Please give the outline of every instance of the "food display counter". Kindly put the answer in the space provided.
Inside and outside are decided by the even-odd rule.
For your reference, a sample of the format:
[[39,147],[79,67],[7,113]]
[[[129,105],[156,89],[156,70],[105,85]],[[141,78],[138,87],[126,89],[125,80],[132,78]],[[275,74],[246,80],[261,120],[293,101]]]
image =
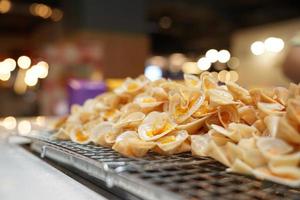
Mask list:
[[[78,0],[71,3],[65,1],[0,0],[0,138],[0,200],[66,200],[111,200],[271,200],[300,200],[300,33],[300,1],[212,1],[149,1],[145,0],[127,1],[92,1]],[[273,15],[280,10],[280,15]]]
[[50,140],[49,136],[53,133],[40,128],[24,135],[12,136],[2,140],[0,147],[1,151],[0,161],[1,165],[1,180],[0,197],[7,200],[20,199],[55,199],[114,199],[176,199],[180,200],[187,199],[281,199],[299,199],[300,190],[267,181],[261,181],[253,178],[224,171],[226,167],[210,158],[196,158],[187,153],[169,156],[150,154],[142,158],[127,158],[109,148],[96,146],[88,144],[83,145],[68,141],[60,141]]

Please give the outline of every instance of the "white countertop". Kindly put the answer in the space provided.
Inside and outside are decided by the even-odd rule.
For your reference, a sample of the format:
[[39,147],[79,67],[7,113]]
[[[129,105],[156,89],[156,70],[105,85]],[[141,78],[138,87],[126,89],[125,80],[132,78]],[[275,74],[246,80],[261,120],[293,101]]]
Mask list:
[[63,173],[40,159],[16,144],[9,144],[0,139],[0,199],[3,200],[55,200],[97,200],[101,200],[106,199]]

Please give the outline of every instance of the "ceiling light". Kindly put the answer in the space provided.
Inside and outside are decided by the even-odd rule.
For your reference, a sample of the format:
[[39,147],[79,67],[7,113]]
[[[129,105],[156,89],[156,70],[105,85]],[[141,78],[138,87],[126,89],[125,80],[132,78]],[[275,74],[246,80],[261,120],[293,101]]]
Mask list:
[[252,53],[255,55],[262,55],[265,51],[265,46],[263,42],[259,41],[256,41],[252,43],[250,48]]
[[30,133],[31,131],[31,124],[28,120],[25,120],[21,121],[18,125],[18,131],[20,135],[26,135]]
[[282,39],[274,37],[270,37],[268,38],[264,41],[265,49],[270,52],[274,52],[276,53],[281,51],[284,47],[284,41]]
[[211,63],[210,62],[207,58],[203,57],[201,58],[197,61],[197,65],[199,69],[203,71],[207,70],[211,67]]
[[8,58],[3,61],[3,65],[9,69],[9,71],[13,71],[16,67],[16,61],[15,60],[11,58]]
[[27,56],[20,56],[17,61],[19,67],[23,69],[25,69],[29,68],[31,63],[31,59]]
[[230,52],[227,50],[220,50],[218,53],[218,61],[222,63],[227,63],[225,62],[229,61],[230,57]]
[[158,80],[158,79],[162,78],[162,69],[158,66],[152,65],[150,65],[145,68],[145,72],[144,73],[146,77],[152,81]]
[[4,119],[2,123],[2,127],[3,125],[6,129],[10,130],[15,129],[15,128],[17,124],[16,118],[12,116],[11,116],[4,118]]
[[216,62],[218,59],[218,51],[215,49],[211,49],[206,52],[205,57],[212,63]]

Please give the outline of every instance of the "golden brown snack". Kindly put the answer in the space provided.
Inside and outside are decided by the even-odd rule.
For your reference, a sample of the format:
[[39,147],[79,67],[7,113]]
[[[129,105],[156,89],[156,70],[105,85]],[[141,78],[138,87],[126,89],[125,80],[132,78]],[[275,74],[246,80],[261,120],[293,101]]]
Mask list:
[[91,143],[112,148],[125,156],[136,157],[145,156],[150,150],[160,154],[169,155],[189,151],[195,156],[209,156],[228,166],[229,171],[251,175],[261,178],[296,187],[300,185],[300,85],[292,84],[289,89],[280,87],[263,89],[259,88],[248,90],[231,81],[220,85],[215,75],[205,71],[199,77],[192,75],[184,75],[184,82],[179,82],[163,79],[151,82],[143,76],[133,79],[127,78],[123,84],[112,92],[105,93],[93,99],[87,100],[83,106],[73,105],[70,116],[57,124],[60,129],[54,136],[59,139],[68,139],[81,144]]

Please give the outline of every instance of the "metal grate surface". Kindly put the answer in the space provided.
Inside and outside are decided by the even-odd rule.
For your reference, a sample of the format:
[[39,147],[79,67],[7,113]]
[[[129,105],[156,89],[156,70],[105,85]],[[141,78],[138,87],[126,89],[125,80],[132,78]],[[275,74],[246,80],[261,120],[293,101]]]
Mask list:
[[92,145],[82,145],[74,143],[70,141],[55,141],[39,137],[33,137],[34,144],[39,144],[40,149],[34,148],[41,152],[42,156],[46,156],[82,170],[95,177],[106,181],[108,186],[116,185],[144,199],[228,199],[300,199],[300,189],[294,189],[281,185],[265,181],[260,181],[250,177],[226,172],[226,167],[219,163],[209,158],[197,158],[193,157],[188,153],[170,156],[163,156],[155,154],[150,154],[146,157],[137,159],[124,157],[110,148],[101,147]]

